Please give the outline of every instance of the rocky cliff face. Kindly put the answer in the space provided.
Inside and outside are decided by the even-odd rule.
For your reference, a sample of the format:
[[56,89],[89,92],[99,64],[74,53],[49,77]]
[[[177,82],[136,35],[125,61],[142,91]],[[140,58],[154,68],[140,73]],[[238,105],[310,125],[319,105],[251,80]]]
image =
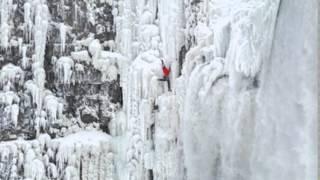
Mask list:
[[[106,79],[100,71],[92,65],[90,54],[87,50],[91,38],[106,43],[100,48],[111,51],[115,33],[113,26],[112,6],[105,2],[90,3],[83,1],[48,1],[48,3],[40,1],[2,1],[3,16],[8,16],[1,23],[5,31],[10,32],[1,36],[6,36],[1,43],[3,54],[1,75],[3,95],[2,108],[2,130],[2,140],[15,139],[20,136],[25,136],[30,139],[35,138],[37,133],[48,133],[53,137],[63,128],[74,124],[69,121],[73,118],[81,120],[77,123],[91,124],[95,122],[108,132],[107,123],[110,119],[105,110],[115,111],[119,102],[121,101],[119,79]],[[75,51],[83,54],[80,59]],[[41,122],[36,122],[36,118],[42,118]],[[88,40],[87,44],[83,41]],[[107,98],[110,94],[111,98]]]
[[[1,109],[1,152],[1,179],[75,179],[98,178],[105,179],[113,176],[114,170],[104,170],[113,164],[112,152],[109,147],[110,141],[108,124],[113,115],[122,105],[122,96],[118,68],[113,61],[112,78],[107,72],[110,62],[117,58],[113,52],[115,48],[114,41],[116,33],[114,29],[114,18],[112,14],[112,3],[101,1],[39,1],[2,0],[1,6]],[[105,134],[94,131],[82,132],[90,129],[96,129],[105,133]],[[89,164],[96,161],[95,167]],[[92,167],[102,169],[93,171]]]
[[[157,0],[0,0],[0,45],[1,49],[0,66],[0,179],[71,180],[98,179],[123,180],[259,180],[316,179],[316,73],[316,38],[317,0],[304,1],[300,0],[190,0],[180,1]],[[162,81],[161,58],[170,69],[170,80],[172,92],[168,90],[167,83]]]

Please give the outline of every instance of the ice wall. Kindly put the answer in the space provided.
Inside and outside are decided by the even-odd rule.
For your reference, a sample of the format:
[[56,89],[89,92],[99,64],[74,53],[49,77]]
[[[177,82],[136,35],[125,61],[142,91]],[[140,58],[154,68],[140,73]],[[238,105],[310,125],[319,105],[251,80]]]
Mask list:
[[[118,26],[117,31],[131,33],[123,39],[131,39],[124,44],[116,43],[120,49],[129,47],[127,58],[132,60],[129,73],[125,99],[126,129],[122,135],[135,143],[128,143],[129,166],[126,170],[129,174],[124,179],[196,179],[212,180],[285,179],[289,177],[293,179],[315,179],[316,157],[315,137],[316,113],[316,64],[315,40],[311,40],[316,34],[311,24],[315,24],[315,9],[308,9],[316,2],[310,2],[298,11],[305,15],[293,20],[289,18],[297,16],[295,8],[301,3],[297,1],[292,4],[288,2],[276,0],[260,1],[230,1],[208,0],[176,2],[157,1],[154,9],[154,1],[134,2],[124,5],[116,18],[121,19],[129,15],[134,25],[124,27]],[[159,61],[162,57],[170,63],[173,70],[170,78],[173,85],[173,92],[167,92],[166,84],[155,80],[161,77]],[[159,46],[152,46],[153,37],[160,35]],[[293,32],[297,25],[304,26],[297,32]],[[136,155],[131,154],[138,151]]]
[[[197,180],[200,171],[205,167],[216,167],[206,173],[200,173],[202,179],[260,179],[272,179],[276,178],[285,179],[289,177],[293,179],[316,179],[315,172],[316,164],[315,130],[310,124],[316,125],[316,90],[315,81],[317,71],[315,67],[316,59],[315,50],[316,42],[306,37],[304,43],[299,40],[306,34],[316,37],[314,30],[306,30],[315,28],[303,23],[305,20],[300,19],[296,22],[289,20],[296,12],[289,2],[282,1],[278,10],[278,1],[252,2],[239,3],[240,8],[234,7],[235,17],[231,17],[231,23],[230,42],[225,61],[227,66],[228,86],[222,91],[228,95],[212,95],[223,99],[217,103],[213,100],[205,106],[210,107],[217,107],[210,111],[210,118],[202,117],[207,113],[197,110],[203,94],[201,90],[191,90],[208,81],[198,78],[204,75],[206,65],[196,65],[190,76],[189,82],[190,86],[187,91],[183,131],[184,137],[184,147],[188,178]],[[204,145],[203,139],[207,136],[214,140],[212,147]],[[297,24],[305,26],[298,34],[291,32]],[[205,134],[205,129],[209,126],[204,123],[211,121],[210,131]],[[302,12],[308,13],[309,18],[314,16],[308,11],[308,4]],[[214,46],[223,47],[226,42],[215,42]],[[212,83],[212,89],[220,87],[219,83]],[[218,35],[227,35],[230,33],[226,32]],[[214,115],[217,110],[222,114]],[[287,89],[294,89],[290,94]],[[299,46],[307,43],[306,47]],[[223,30],[228,28],[217,27]],[[218,93],[219,89],[212,92]],[[309,52],[302,50],[307,48]],[[194,51],[188,51],[193,55]],[[214,70],[211,74],[217,74]],[[315,2],[310,2],[310,6]],[[243,16],[244,11],[247,16]],[[310,20],[315,22],[315,18]],[[219,37],[219,39],[229,39]],[[299,52],[295,56],[294,52]],[[297,62],[296,57],[300,57]]]
[[[317,160],[316,156],[317,152],[316,141],[317,131],[316,127],[317,121],[317,55],[316,24],[317,18],[316,11],[317,1],[310,1],[302,7],[298,5],[301,1],[281,1],[281,4],[278,15],[270,61],[266,62],[264,66],[265,68],[261,77],[261,89],[259,90],[257,99],[258,105],[257,117],[255,129],[257,135],[255,141],[256,145],[253,158],[253,172],[257,173],[252,175],[254,179],[271,179],[276,177],[279,179],[317,179]],[[303,16],[296,16],[300,14]]]

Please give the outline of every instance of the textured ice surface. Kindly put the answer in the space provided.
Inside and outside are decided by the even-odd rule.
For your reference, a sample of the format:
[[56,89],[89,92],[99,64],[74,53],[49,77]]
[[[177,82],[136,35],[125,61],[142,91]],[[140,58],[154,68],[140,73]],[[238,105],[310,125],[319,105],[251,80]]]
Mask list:
[[21,68],[12,64],[8,64],[4,66],[3,66],[0,73],[0,83],[2,87],[15,83],[21,84],[23,81],[24,76],[24,72],[21,69]]
[[[130,144],[127,152],[134,165],[128,167],[129,177],[141,178],[141,173],[156,179],[189,179],[224,180],[273,179],[277,178],[284,179],[289,176],[294,179],[315,179],[315,158],[311,155],[315,152],[314,139],[315,131],[308,125],[315,124],[315,108],[309,108],[313,102],[307,99],[315,95],[314,86],[310,81],[308,85],[291,84],[289,87],[288,81],[277,78],[277,75],[270,77],[270,71],[290,71],[293,82],[297,82],[294,77],[303,74],[313,72],[312,77],[315,78],[315,69],[310,70],[312,66],[307,63],[306,56],[300,57],[300,65],[295,64],[292,56],[274,57],[275,48],[281,52],[289,51],[284,43],[277,39],[292,31],[293,20],[284,20],[285,24],[280,23],[284,12],[288,17],[295,12],[294,7],[288,7],[287,2],[282,2],[281,7],[278,0],[258,1],[208,1],[198,2],[170,2],[162,1],[158,3],[158,19],[152,19],[153,10],[150,5],[153,1],[146,3],[128,3],[119,7],[119,18],[124,22],[129,10],[137,16],[130,17],[138,22],[138,33],[134,27],[128,30],[128,26],[118,26],[118,31],[130,34],[120,40],[130,40],[123,44],[119,43],[122,52],[134,61],[130,69],[126,101],[129,138],[135,141],[139,138],[146,147],[141,148],[140,143]],[[277,88],[285,92],[294,87],[299,93],[303,86],[309,97],[304,96],[299,102],[310,102],[303,105],[297,105],[297,95],[288,97],[286,107],[292,106],[291,110],[296,113],[295,118],[291,117],[294,113],[278,109],[281,104]],[[158,61],[163,57],[167,61],[173,61],[171,81],[174,87],[173,94],[166,92],[166,83],[158,83],[155,79],[161,77]],[[182,76],[176,80],[178,52],[184,43],[178,38],[186,39],[190,46],[182,63]],[[314,45],[313,41],[301,42],[293,40],[291,45],[302,51],[295,43]],[[144,157],[132,154],[133,148],[145,153]],[[291,71],[284,64],[287,60],[297,69]],[[289,158],[288,148],[292,149],[295,160]],[[305,116],[304,120],[289,125],[293,119],[301,119]],[[159,31],[160,37],[158,43],[151,44],[157,36]],[[299,36],[307,32],[307,24]],[[136,42],[132,42],[132,33],[137,38]],[[146,167],[144,171],[138,171],[142,166]],[[292,107],[301,106],[302,111]],[[188,27],[183,31],[183,23]],[[274,81],[275,85],[265,85]],[[177,101],[163,100],[171,98]],[[314,57],[309,61],[315,63]],[[300,141],[292,140],[301,137]],[[273,164],[280,167],[274,169]],[[180,38],[181,32],[186,32]],[[285,114],[292,114],[288,118]],[[300,148],[304,143],[306,147]],[[139,48],[135,49],[137,43]]]
[[[75,1],[59,0],[30,0],[24,1],[0,0],[1,7],[0,36],[1,55],[0,90],[0,138],[8,141],[0,143],[0,179],[55,180],[229,180],[316,180],[316,106],[317,93],[316,38],[316,0],[167,0],[79,0]],[[171,71],[169,76],[172,92],[162,79],[161,58]]]
[[58,78],[58,82],[64,84],[69,84],[71,83],[71,79],[74,67],[74,60],[69,57],[62,57],[58,59],[56,63],[55,61],[56,71],[55,69]]
[[[316,30],[314,22],[316,21],[316,12],[312,9],[317,5],[316,1],[310,1],[302,8],[298,5],[301,1],[281,1],[280,11],[279,11],[271,55],[270,61],[266,62],[264,71],[261,77],[262,88],[259,90],[257,99],[258,103],[258,115],[255,128],[257,133],[255,141],[256,145],[254,151],[253,161],[254,165],[253,172],[258,172],[252,175],[254,179],[271,179],[275,178],[284,179],[317,179],[316,159],[317,149],[315,141],[317,128],[315,126],[317,120],[316,107],[317,90],[316,87],[317,78],[316,53],[317,43],[314,38],[316,35]],[[304,14],[300,17],[296,14]]]
[[[49,179],[80,179],[80,175],[82,179],[113,179],[114,175],[113,153],[111,147],[111,137],[102,132],[94,131],[84,131],[64,137],[52,140],[48,135],[41,134],[37,140],[29,141],[20,140],[0,143],[2,163],[10,162],[18,169],[24,168],[24,175],[25,179],[34,179],[38,180]],[[11,171],[12,174],[8,177],[18,177],[19,172],[15,171]]]

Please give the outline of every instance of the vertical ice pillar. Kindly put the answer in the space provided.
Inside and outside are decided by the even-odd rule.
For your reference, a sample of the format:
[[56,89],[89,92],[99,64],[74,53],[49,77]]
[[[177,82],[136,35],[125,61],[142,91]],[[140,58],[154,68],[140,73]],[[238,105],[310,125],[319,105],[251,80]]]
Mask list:
[[1,26],[0,24],[1,36],[0,40],[1,46],[2,48],[6,48],[9,46],[9,42],[10,28],[9,19],[11,14],[12,6],[12,0],[1,0],[1,9],[0,7],[1,15]]
[[64,23],[60,23],[60,28],[59,26],[60,34],[60,39],[61,43],[60,47],[61,45],[60,52],[61,50],[61,54],[62,56],[65,51],[66,43],[65,45],[66,41],[66,25],[65,27]]
[[29,2],[25,2],[24,7],[24,27],[25,25],[24,35],[27,41],[31,40],[32,29],[33,23],[32,24],[31,8],[31,3]]
[[135,34],[134,28],[135,26],[135,21],[134,14],[135,16],[133,9],[135,5],[133,1],[129,0],[122,0],[117,2],[117,9],[112,11],[115,19],[115,21],[117,34],[116,39],[116,43],[117,43],[119,47],[119,51],[127,57],[131,62],[135,57],[135,55],[133,51],[133,43],[134,39],[133,38]]
[[[37,125],[37,132],[39,132],[40,126],[46,126],[46,120],[45,118],[46,114],[42,108],[42,103],[44,95],[44,86],[46,78],[45,77],[45,71],[43,67],[44,63],[47,38],[47,33],[49,25],[50,16],[48,7],[45,3],[45,1],[33,1],[31,7],[32,8],[31,12],[31,20],[34,15],[34,23],[33,28],[35,54],[32,66],[33,76],[33,80],[36,84],[38,93],[37,94],[37,103],[36,116],[35,120]],[[27,17],[24,18],[28,19]],[[28,6],[27,9],[28,11]]]
[[[162,0],[157,2],[159,3],[158,9],[158,13],[160,33],[161,40],[162,44],[161,45],[162,55],[166,60],[167,62],[172,63],[172,77],[178,77],[178,69],[179,63],[178,65],[179,52],[184,42],[183,24],[184,10],[183,12],[184,6],[184,1],[178,1]],[[174,78],[171,84],[174,86],[175,85]]]
[[49,12],[48,8],[46,4],[38,4],[36,8],[35,21],[35,26],[34,30],[35,30],[34,34],[35,48],[36,59],[34,60],[37,62],[42,66],[43,64],[45,52],[46,42],[49,19]]

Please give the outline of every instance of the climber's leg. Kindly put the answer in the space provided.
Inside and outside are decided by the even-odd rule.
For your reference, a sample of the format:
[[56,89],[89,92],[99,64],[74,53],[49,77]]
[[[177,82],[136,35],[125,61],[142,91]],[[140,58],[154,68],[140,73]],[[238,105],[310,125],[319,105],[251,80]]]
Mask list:
[[169,77],[167,77],[168,91],[172,91],[171,90],[170,80]]
[[169,91],[171,91],[170,81],[169,77],[164,77],[160,79],[157,80],[162,81],[166,81],[167,82],[168,90]]

